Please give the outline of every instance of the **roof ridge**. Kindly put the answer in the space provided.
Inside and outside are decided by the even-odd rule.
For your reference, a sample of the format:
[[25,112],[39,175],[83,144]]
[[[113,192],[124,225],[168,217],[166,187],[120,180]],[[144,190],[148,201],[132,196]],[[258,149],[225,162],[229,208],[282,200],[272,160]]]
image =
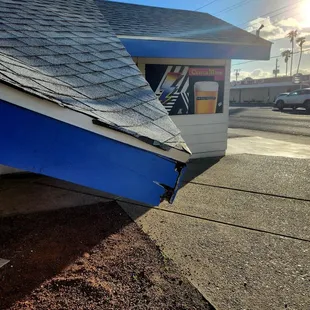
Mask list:
[[[112,1],[96,0],[101,10],[107,13],[107,18],[117,35],[139,36],[146,37],[178,38],[211,41],[224,41],[233,37],[237,39],[242,36],[245,37],[248,42],[251,41],[263,44],[270,44],[270,42],[260,37],[258,37],[207,12],[200,12],[189,10],[162,7]],[[241,43],[239,39],[235,43]]]

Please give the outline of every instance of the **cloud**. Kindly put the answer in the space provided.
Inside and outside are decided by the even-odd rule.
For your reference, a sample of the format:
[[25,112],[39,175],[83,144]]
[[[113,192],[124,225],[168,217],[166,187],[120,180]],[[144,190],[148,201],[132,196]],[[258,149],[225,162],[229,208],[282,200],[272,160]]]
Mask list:
[[264,26],[260,33],[261,37],[262,37],[268,40],[272,40],[285,37],[286,34],[283,28],[273,25],[269,17],[265,18],[258,18],[250,22],[246,30],[252,33],[256,33],[256,31],[262,23]]
[[304,28],[300,31],[299,36],[303,36],[307,38],[305,39],[310,39],[310,28]]
[[306,47],[310,47],[310,40],[308,41],[306,41],[303,46]]
[[283,47],[279,49],[280,55],[283,51],[290,50],[291,50],[291,47]]
[[310,68],[304,69],[301,68],[299,71],[301,73],[305,75],[309,75],[310,73]]
[[277,24],[278,26],[287,27],[297,29],[302,29],[302,27],[300,23],[295,19],[291,17],[286,19],[278,21]]
[[251,77],[256,78],[264,78],[272,76],[273,75],[269,72],[265,71],[261,69],[255,69],[255,70],[251,72]]
[[310,42],[310,38],[308,38],[309,41],[306,41],[303,46],[304,50],[304,54],[310,54]]
[[[303,45],[303,54],[310,54],[310,37],[306,37],[306,41]],[[279,56],[283,51],[288,50],[292,51],[291,50],[291,46],[286,46],[288,47],[283,47],[279,48],[279,54],[278,52]],[[298,44],[296,42],[296,47],[294,48],[294,52],[297,53],[298,53],[300,49]],[[301,34],[300,36],[302,36]]]
[[[258,68],[250,72],[246,71],[241,71],[239,76],[238,79],[238,80],[242,80],[248,77],[250,77],[254,79],[260,79],[272,77],[273,75],[271,72],[265,71],[262,69]],[[235,74],[233,71],[231,74],[231,80],[235,80]]]
[[268,40],[275,40],[284,38],[287,36],[288,32],[295,29],[301,32],[302,36],[310,34],[310,29],[304,29],[299,21],[293,18],[292,17],[280,20],[271,20],[269,16],[265,18],[260,17],[254,20],[253,20],[248,24],[247,31],[255,34],[260,25],[263,24],[264,26],[260,33],[261,37],[262,37]]

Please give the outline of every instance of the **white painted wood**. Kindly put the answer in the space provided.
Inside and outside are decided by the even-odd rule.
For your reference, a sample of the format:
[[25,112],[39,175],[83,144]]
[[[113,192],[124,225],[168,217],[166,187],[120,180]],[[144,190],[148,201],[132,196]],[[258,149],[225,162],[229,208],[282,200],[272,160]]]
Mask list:
[[[193,126],[207,125],[214,124],[221,124],[226,122],[226,116],[223,112],[223,114],[202,114],[182,115],[174,115],[170,116],[171,118],[178,127]],[[224,108],[225,110],[225,105]]]
[[145,64],[139,64],[138,62],[138,67],[141,72],[143,75],[144,77],[145,75]]
[[189,146],[192,151],[193,154],[200,153],[206,153],[210,152],[221,151],[225,152],[227,148],[227,141],[224,141],[220,142],[215,142],[200,144],[192,144]]
[[0,175],[10,174],[15,173],[19,173],[23,171],[10,167],[1,165],[0,165]]
[[196,159],[208,157],[221,157],[225,156],[225,151],[215,151],[213,152],[208,152],[200,153],[196,153],[191,156],[191,159]]
[[191,148],[192,145],[203,144],[213,142],[222,142],[220,141],[226,142],[228,137],[227,132],[223,133],[221,132],[219,133],[209,133],[190,135],[183,135],[183,138],[189,142],[188,146]]
[[1,83],[0,84],[0,99],[35,112],[49,117],[95,133],[120,142],[157,154],[183,162],[187,162],[191,154],[172,148],[167,151],[162,150],[151,145],[143,142],[129,135],[110,129],[100,126],[94,125],[92,122],[92,117],[67,108],[62,107],[52,102],[37,97],[18,90]]
[[180,130],[184,132],[183,136],[187,136],[192,135],[192,136],[196,135],[211,134],[215,132],[216,133],[225,133],[227,132],[225,128],[224,129],[222,123],[218,123],[220,124],[212,124],[202,125],[196,126],[198,125],[192,124],[187,126],[177,125]]
[[216,157],[224,155],[227,147],[227,138],[229,111],[230,83],[230,75],[231,61],[229,60],[188,59],[170,59],[148,58],[135,58],[141,71],[145,75],[145,64],[152,64],[177,65],[190,65],[213,66],[225,66],[225,73],[224,108],[224,113],[220,114],[206,115],[208,114],[192,115],[181,115],[171,116],[171,118],[180,130],[185,141],[191,150],[193,154],[191,158]]

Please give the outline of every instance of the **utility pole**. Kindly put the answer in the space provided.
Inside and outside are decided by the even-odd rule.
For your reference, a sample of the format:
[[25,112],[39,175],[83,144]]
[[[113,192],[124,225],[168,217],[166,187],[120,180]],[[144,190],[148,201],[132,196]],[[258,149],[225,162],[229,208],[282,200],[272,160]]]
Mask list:
[[275,76],[276,79],[278,77],[276,76],[280,73],[278,63],[278,58],[276,58],[276,67],[274,71],[273,69],[273,73]]
[[236,81],[238,81],[238,77],[240,74],[241,69],[236,69],[235,68],[234,73],[235,71]]

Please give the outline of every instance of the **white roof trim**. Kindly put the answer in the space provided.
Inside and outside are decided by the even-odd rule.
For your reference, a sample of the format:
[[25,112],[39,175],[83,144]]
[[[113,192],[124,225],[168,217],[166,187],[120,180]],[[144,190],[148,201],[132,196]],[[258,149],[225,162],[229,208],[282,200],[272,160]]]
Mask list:
[[63,122],[86,130],[111,139],[151,152],[163,156],[185,163],[189,160],[190,155],[186,152],[171,148],[167,151],[158,148],[143,142],[132,136],[109,128],[99,126],[92,123],[93,118],[89,116],[67,108],[62,107],[53,102],[43,99],[37,97],[1,83],[0,84],[0,99],[21,107]]
[[238,45],[251,46],[255,46],[268,45],[270,44],[254,43],[231,42],[229,41],[225,42],[221,41],[203,40],[174,38],[175,37],[170,38],[164,37],[159,37],[139,36],[138,36],[118,35],[116,36],[120,39],[126,39],[145,40],[161,41],[178,42],[197,43],[202,43],[219,44]]

